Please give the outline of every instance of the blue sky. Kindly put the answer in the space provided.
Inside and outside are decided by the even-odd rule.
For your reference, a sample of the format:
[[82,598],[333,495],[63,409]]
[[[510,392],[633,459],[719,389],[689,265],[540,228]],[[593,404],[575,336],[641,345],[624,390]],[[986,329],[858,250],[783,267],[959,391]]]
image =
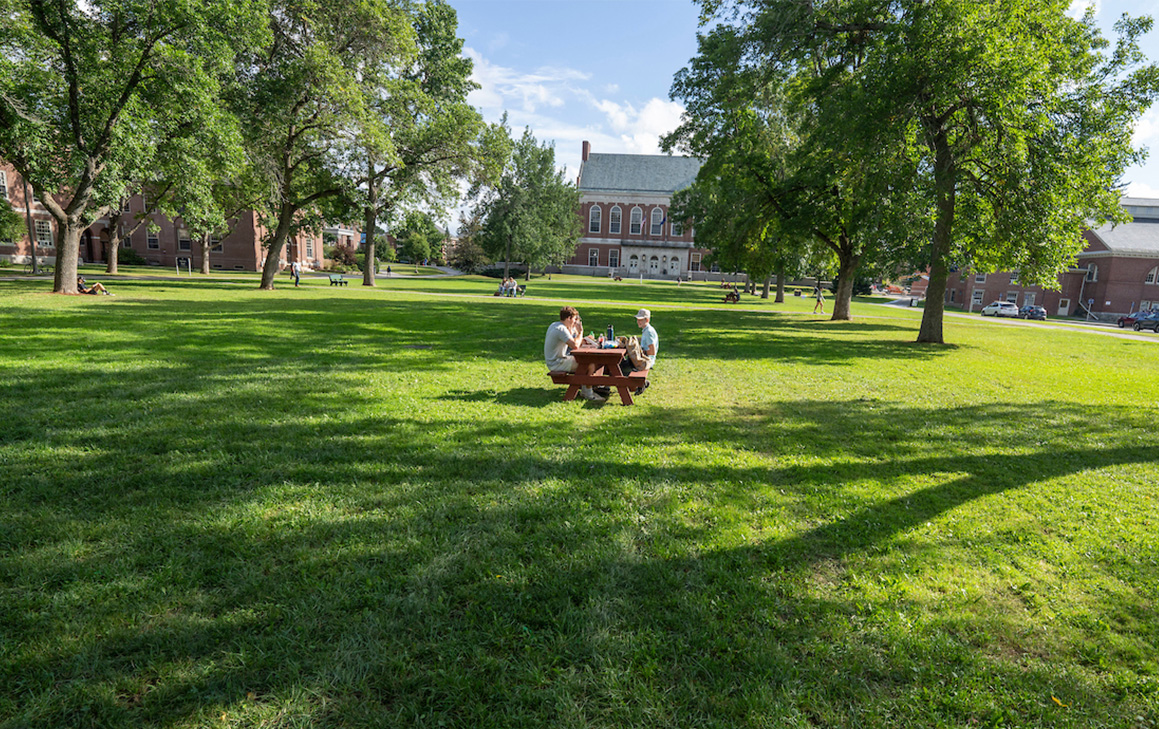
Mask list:
[[[683,106],[668,99],[674,74],[696,54],[697,8],[690,0],[450,0],[459,15],[459,30],[466,53],[475,63],[474,79],[482,86],[469,97],[489,121],[497,121],[505,110],[515,135],[527,125],[541,142],[554,142],[557,161],[573,179],[578,172],[583,139],[591,141],[594,152],[658,154],[659,137],[677,127]],[[1152,158],[1144,167],[1130,169],[1124,180],[1133,196],[1159,197],[1159,111],[1156,107],[1137,124],[1135,142],[1152,148]],[[1122,13],[1159,15],[1159,0],[1074,0],[1072,13],[1080,13],[1088,6],[1095,6],[1099,23],[1107,30]],[[1143,44],[1148,57],[1159,60],[1159,31],[1152,31]]]

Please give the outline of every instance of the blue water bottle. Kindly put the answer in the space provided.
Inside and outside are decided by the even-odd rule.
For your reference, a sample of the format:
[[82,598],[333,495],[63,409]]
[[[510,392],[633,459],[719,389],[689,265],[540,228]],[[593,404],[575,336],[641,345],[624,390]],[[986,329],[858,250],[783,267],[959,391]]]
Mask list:
[[607,328],[606,337],[606,341],[610,342],[613,347],[615,343],[614,328],[610,323]]

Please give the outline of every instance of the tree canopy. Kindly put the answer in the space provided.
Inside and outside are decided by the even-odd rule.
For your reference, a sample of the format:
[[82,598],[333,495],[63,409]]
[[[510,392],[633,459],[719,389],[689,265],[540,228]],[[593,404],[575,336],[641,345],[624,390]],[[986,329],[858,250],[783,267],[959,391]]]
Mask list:
[[528,128],[515,144],[498,183],[484,191],[476,209],[483,222],[478,239],[483,249],[490,258],[505,261],[505,275],[509,274],[509,263],[522,260],[531,269],[560,263],[572,255],[580,236],[581,225],[576,212],[579,202],[579,192],[575,185],[566,180],[563,172],[556,167],[553,146],[539,144]]
[[[788,148],[765,144],[770,194],[782,222],[806,221],[842,260],[837,281],[853,281],[845,261],[920,260],[930,267],[931,281],[919,341],[941,342],[945,283],[949,265],[1020,270],[1023,280],[1047,284],[1083,248],[1081,233],[1092,221],[1123,220],[1116,184],[1124,168],[1141,157],[1131,145],[1131,126],[1154,99],[1159,73],[1138,53],[1137,37],[1150,28],[1150,19],[1122,19],[1116,27],[1121,39],[1113,48],[1100,35],[1090,14],[1077,20],[1068,16],[1069,0],[817,0],[808,4],[790,0],[700,0],[706,18],[718,24],[701,39],[701,56],[677,79],[673,93],[691,101],[685,129],[670,142],[713,153],[741,155],[749,135],[732,133],[746,117],[764,128],[786,119],[793,134]],[[752,94],[763,87],[781,90],[779,95]]]
[[[40,0],[5,0],[0,6],[0,120],[0,155],[14,165],[57,224],[55,292],[75,293],[80,233],[124,196],[128,187],[148,179],[163,156],[189,150],[172,142],[195,133],[208,137],[227,126],[218,103],[222,74],[231,69],[239,47],[264,45],[263,4],[192,0],[180,3],[158,3],[147,0],[99,0],[47,2]],[[214,144],[228,145],[227,137],[214,137]]]

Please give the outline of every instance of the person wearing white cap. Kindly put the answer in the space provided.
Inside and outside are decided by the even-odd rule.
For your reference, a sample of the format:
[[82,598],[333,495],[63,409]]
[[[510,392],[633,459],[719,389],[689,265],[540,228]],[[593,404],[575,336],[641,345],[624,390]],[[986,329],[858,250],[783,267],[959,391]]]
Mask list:
[[[650,370],[654,367],[659,344],[659,340],[657,332],[650,324],[651,313],[646,309],[640,309],[636,314],[637,325],[641,328],[640,347],[646,363],[642,369]],[[634,369],[631,362],[626,358],[621,364],[621,369],[626,374]],[[646,379],[644,385],[637,389],[635,394],[640,394],[650,384]]]

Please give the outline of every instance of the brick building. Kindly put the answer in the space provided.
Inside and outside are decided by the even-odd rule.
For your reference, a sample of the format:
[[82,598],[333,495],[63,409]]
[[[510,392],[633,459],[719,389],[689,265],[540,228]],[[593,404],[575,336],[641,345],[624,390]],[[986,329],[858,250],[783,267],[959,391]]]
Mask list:
[[704,270],[703,260],[708,251],[695,245],[694,229],[668,216],[672,194],[693,183],[702,163],[699,159],[677,156],[592,153],[590,143],[585,140],[582,147],[582,160],[577,184],[580,192],[580,211],[583,232],[574,255],[563,267],[564,272],[573,273],[666,279],[687,278]]
[[[141,225],[129,235],[122,235],[121,249],[131,249],[151,264],[172,268],[180,260],[190,259],[192,268],[201,268],[202,249],[180,218],[171,219],[159,213],[149,213],[145,196],[137,193],[128,199],[121,224],[123,231],[128,232],[144,214],[154,223]],[[216,270],[260,271],[266,257],[261,242],[267,232],[254,211],[247,211],[230,220],[228,232],[215,242],[210,251],[210,268]],[[24,183],[19,174],[8,164],[0,162],[0,198],[7,199],[20,216],[30,218],[36,241],[35,253],[41,263],[53,263],[56,256],[55,240],[56,223],[46,209],[35,198],[26,209]],[[308,269],[324,267],[323,236],[304,232],[290,239],[281,255],[287,265],[296,260]],[[82,261],[92,263],[107,262],[111,228],[110,219],[106,216],[96,221],[81,235],[79,255]],[[33,247],[27,234],[17,240],[0,240],[0,259],[19,264],[31,262]],[[357,246],[359,234],[347,225],[325,229],[339,244]]]
[[[1116,226],[1108,225],[1084,232],[1086,247],[1077,257],[1076,265],[1059,275],[1057,290],[1021,284],[1016,273],[1008,272],[985,273],[966,271],[953,271],[947,280],[946,305],[975,311],[995,300],[1010,301],[1019,305],[1036,304],[1044,307],[1050,316],[1089,316],[1103,320],[1112,321],[1124,314],[1142,309],[1159,308],[1159,199],[1124,198],[1121,205],[1134,217],[1132,222]],[[923,295],[926,281],[922,280],[910,288],[913,295]]]

